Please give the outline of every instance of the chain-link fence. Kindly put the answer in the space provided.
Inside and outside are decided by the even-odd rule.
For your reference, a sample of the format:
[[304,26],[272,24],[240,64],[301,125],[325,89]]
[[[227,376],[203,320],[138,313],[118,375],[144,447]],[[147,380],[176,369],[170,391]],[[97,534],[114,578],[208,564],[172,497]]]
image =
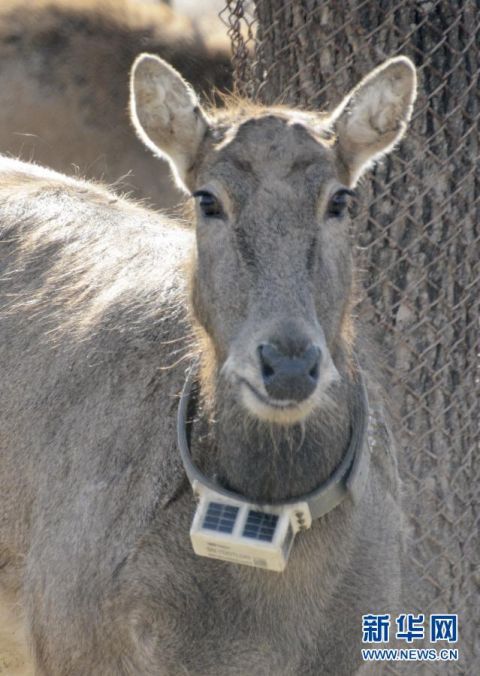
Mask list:
[[480,299],[480,188],[479,140],[480,114],[480,0],[265,0],[228,0],[221,16],[230,30],[237,87],[243,94],[266,103],[281,102],[318,109],[332,109],[358,80],[383,60],[397,54],[409,55],[419,68],[419,94],[411,127],[399,149],[364,180],[355,214],[358,261],[368,298],[358,309],[377,325],[385,348],[399,430],[399,452],[411,530],[409,537],[410,579],[417,612],[459,612],[459,662],[427,668],[426,673],[480,673],[480,454],[479,450],[480,388],[479,321]]

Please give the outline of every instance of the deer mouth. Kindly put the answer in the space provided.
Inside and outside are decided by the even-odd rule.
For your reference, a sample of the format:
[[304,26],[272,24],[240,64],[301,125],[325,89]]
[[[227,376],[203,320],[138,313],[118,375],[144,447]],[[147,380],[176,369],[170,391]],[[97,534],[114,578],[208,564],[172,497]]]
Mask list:
[[250,392],[254,394],[264,405],[281,410],[288,409],[299,408],[298,402],[291,400],[285,400],[279,401],[271,398],[265,395],[260,392],[249,382],[245,379],[240,379],[240,384],[246,386]]
[[276,423],[282,425],[289,425],[301,422],[310,414],[314,407],[313,396],[301,402],[293,400],[276,400],[269,397],[261,392],[246,379],[240,378],[239,382],[240,386],[242,403],[247,410],[256,417],[267,422]]

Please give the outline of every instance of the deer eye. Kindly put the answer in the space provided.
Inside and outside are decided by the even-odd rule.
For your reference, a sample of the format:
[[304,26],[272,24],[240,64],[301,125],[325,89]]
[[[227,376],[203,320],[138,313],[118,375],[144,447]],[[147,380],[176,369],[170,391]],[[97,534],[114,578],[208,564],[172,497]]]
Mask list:
[[328,205],[326,214],[328,218],[338,218],[342,217],[345,211],[348,204],[348,197],[356,195],[353,191],[345,188],[337,190],[330,199]]
[[198,198],[199,207],[203,216],[207,218],[223,218],[223,210],[219,201],[211,192],[200,190],[193,193],[193,197]]

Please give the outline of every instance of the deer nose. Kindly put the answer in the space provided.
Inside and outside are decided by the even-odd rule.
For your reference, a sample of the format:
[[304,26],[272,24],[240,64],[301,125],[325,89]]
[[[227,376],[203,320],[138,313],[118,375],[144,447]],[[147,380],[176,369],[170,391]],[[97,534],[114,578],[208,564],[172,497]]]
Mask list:
[[277,347],[271,344],[263,344],[258,347],[263,382],[270,397],[277,400],[291,400],[299,402],[311,395],[315,389],[319,378],[319,369],[321,358],[321,350],[316,346],[310,343],[300,354],[290,355],[286,354]]

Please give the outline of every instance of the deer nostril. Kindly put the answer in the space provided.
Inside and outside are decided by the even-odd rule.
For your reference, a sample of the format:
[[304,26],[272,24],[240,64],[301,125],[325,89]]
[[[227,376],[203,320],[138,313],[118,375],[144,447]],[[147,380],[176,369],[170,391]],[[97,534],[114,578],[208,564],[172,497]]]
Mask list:
[[268,364],[263,362],[262,365],[262,375],[264,378],[268,378],[274,375],[274,369]]
[[317,359],[317,361],[314,365],[310,370],[309,372],[309,376],[316,381],[317,379],[318,381],[319,371],[319,362]]
[[271,346],[267,344],[268,345],[260,345],[258,349],[261,367],[262,377],[266,380],[274,376],[275,372],[276,351]]

